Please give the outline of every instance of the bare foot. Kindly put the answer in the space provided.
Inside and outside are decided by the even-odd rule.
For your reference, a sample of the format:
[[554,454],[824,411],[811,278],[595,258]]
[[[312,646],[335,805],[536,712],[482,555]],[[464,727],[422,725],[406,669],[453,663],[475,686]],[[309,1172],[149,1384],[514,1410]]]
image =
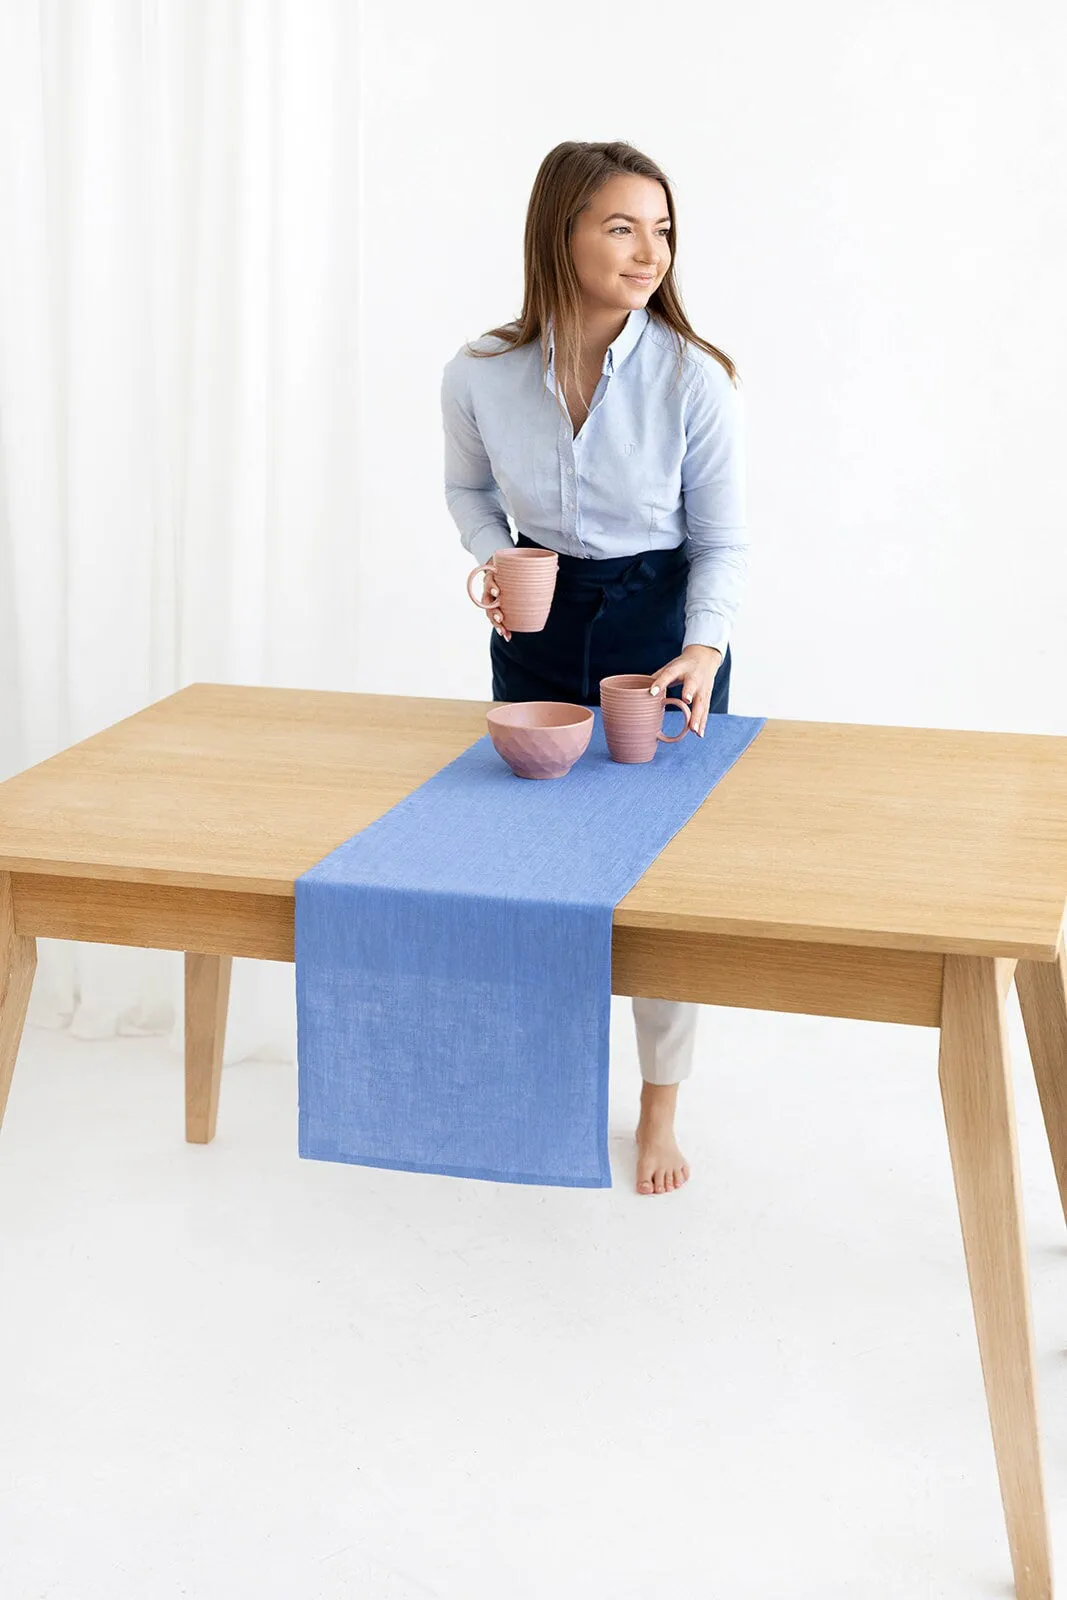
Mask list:
[[641,1194],[664,1193],[681,1187],[689,1179],[690,1169],[675,1139],[673,1128],[647,1124],[643,1118],[634,1135],[638,1145],[637,1192]]

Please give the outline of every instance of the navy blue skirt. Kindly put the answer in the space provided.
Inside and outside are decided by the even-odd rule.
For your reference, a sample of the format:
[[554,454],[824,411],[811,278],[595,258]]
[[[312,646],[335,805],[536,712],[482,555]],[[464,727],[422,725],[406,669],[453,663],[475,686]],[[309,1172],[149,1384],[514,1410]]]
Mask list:
[[[550,614],[544,629],[537,633],[513,633],[509,642],[493,631],[490,642],[493,701],[556,700],[585,705],[599,705],[599,680],[618,673],[654,674],[682,652],[685,627],[685,602],[689,565],[684,546],[600,560],[561,555]],[[709,712],[728,712],[731,654],[728,646],[715,678]],[[518,545],[543,548],[520,532]]]

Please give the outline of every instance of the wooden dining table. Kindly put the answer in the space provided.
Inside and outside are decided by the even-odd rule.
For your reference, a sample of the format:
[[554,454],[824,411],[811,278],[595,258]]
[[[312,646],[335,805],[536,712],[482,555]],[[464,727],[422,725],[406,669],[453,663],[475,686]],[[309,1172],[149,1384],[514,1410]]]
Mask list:
[[[1005,1003],[1015,981],[1061,1198],[1067,1214],[1067,966],[1063,934],[1067,887],[1067,737],[772,719],[613,912],[612,992],[758,1009],[920,1025],[939,1030],[938,1074],[1015,1585],[1020,1600],[1050,1600],[1052,1581],[1037,1409],[1034,1344]],[[206,1144],[215,1134],[232,957],[293,961],[295,879],[410,793],[485,733],[490,702],[194,683],[0,784],[0,1117],[6,1102],[34,974],[38,936],[185,951],[185,1137]]]

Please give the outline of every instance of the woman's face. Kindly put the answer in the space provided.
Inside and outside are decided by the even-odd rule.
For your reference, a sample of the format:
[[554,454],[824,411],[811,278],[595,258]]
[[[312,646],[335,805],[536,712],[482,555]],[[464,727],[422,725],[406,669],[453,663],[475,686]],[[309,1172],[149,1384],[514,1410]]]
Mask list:
[[616,175],[606,182],[576,219],[571,233],[571,254],[588,310],[614,309],[623,313],[644,306],[661,281],[670,263],[670,228],[666,192],[658,181],[634,175]]

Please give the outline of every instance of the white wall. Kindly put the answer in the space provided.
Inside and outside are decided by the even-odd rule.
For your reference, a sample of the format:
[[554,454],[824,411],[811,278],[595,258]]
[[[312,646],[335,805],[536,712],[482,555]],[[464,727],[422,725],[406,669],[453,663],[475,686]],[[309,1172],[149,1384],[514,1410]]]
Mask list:
[[663,165],[676,190],[682,292],[694,327],[737,360],[746,386],[753,571],[735,640],[733,711],[800,718],[1067,733],[1065,508],[1067,211],[1066,26],[1056,4],[950,0],[694,6],[686,29],[648,6],[503,8],[478,0],[445,9],[421,0],[400,8],[367,0],[361,97],[364,109],[363,235],[364,467],[358,689],[489,699],[488,626],[462,596],[468,562],[444,503],[438,390],[442,365],[464,340],[518,313],[522,297],[522,219],[540,159],[560,139],[628,139]]

